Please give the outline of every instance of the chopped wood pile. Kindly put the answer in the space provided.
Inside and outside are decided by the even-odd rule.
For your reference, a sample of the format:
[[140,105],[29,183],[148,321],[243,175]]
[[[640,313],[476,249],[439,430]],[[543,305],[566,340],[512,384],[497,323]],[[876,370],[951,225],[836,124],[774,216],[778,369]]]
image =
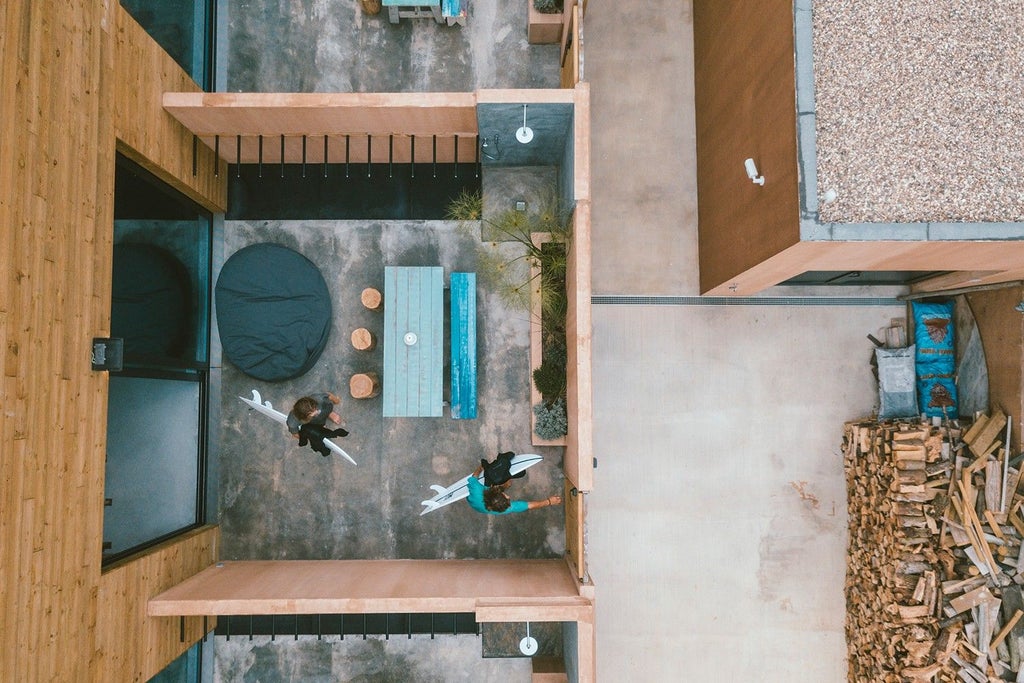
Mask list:
[[939,681],[977,683],[1024,680],[1024,510],[1024,497],[1018,490],[1021,474],[1009,449],[1010,421],[997,411],[991,417],[980,415],[968,430],[949,422],[937,427],[929,423],[848,423],[845,428],[844,451],[848,493],[849,543],[846,589],[847,603],[846,628],[850,681],[920,682]]

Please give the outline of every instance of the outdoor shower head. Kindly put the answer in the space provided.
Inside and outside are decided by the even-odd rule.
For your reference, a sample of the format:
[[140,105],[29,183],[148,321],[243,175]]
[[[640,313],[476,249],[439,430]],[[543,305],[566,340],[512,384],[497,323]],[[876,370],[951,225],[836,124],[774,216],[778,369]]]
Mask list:
[[523,144],[527,144],[532,141],[534,134],[533,130],[527,125],[527,105],[523,104],[523,126],[518,129],[515,134],[518,141]]
[[496,134],[492,136],[482,138],[480,149],[481,156],[485,159],[493,161],[500,159],[499,135]]

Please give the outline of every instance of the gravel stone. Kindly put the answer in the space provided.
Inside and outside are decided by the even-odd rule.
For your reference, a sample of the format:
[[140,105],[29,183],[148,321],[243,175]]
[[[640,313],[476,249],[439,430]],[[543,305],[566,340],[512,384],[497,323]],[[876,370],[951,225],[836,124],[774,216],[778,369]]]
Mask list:
[[817,149],[818,196],[833,188],[838,199],[819,208],[821,222],[1024,222],[1024,0],[815,0],[812,7]]

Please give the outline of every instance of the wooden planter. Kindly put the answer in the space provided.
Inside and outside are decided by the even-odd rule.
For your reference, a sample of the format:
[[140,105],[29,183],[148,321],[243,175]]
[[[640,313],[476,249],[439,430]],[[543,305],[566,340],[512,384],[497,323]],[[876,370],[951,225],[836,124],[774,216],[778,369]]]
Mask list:
[[534,8],[532,0],[526,0],[528,7],[528,42],[532,44],[552,44],[561,42],[562,31],[564,19],[564,13],[541,13]]
[[[530,426],[532,445],[551,446],[566,446],[566,436],[553,440],[547,440],[540,437],[534,432],[536,417],[533,411],[533,407],[544,399],[536,388],[532,378],[533,370],[539,368],[542,362],[542,321],[541,300],[535,289],[531,287],[530,344],[531,370],[529,380],[531,395],[531,422]],[[552,240],[551,233],[531,233],[531,239],[537,247]],[[531,279],[539,276],[539,269],[531,265]]]

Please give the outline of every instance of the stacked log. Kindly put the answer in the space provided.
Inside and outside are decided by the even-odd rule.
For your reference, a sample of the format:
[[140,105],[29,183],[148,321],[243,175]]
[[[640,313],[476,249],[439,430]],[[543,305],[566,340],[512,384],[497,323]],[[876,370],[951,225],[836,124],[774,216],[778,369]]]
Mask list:
[[952,423],[933,425],[927,422],[880,423],[868,421],[846,424],[843,444],[848,492],[849,542],[846,588],[849,677],[850,681],[1024,681],[1024,603],[1023,498],[1018,491],[1021,475],[1013,465],[1003,432],[1008,419],[998,412],[991,417],[981,415],[967,431]]

